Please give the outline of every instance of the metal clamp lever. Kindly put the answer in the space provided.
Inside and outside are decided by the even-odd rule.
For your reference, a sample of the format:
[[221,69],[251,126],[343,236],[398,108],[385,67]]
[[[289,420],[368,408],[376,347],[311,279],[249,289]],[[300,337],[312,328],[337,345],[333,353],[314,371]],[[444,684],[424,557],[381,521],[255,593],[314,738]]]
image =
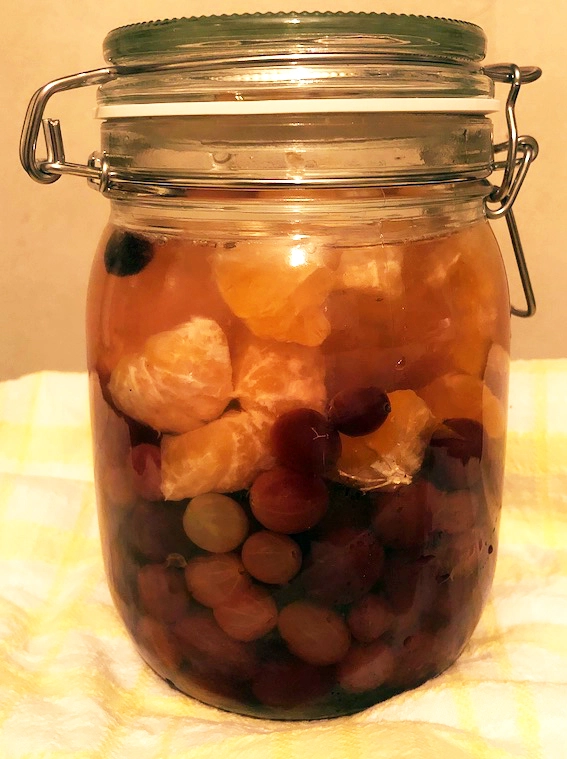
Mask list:
[[[48,101],[54,94],[79,87],[102,84],[116,78],[117,72],[112,68],[102,68],[100,69],[77,74],[55,80],[45,85],[34,93],[27,110],[20,145],[20,160],[27,173],[35,180],[44,184],[52,183],[58,180],[62,174],[67,173],[94,179],[100,177],[100,170],[92,166],[66,162],[60,124],[58,120],[42,119]],[[36,154],[38,137],[42,123],[47,147],[47,161],[38,161]]]
[[[536,303],[527,265],[512,208],[531,164],[538,156],[538,142],[529,135],[518,136],[515,106],[521,85],[535,81],[541,76],[542,72],[539,67],[519,67],[514,64],[498,64],[484,67],[484,72],[496,82],[511,84],[506,104],[506,117],[508,129],[508,141],[493,146],[495,155],[506,150],[506,160],[493,162],[493,170],[503,169],[504,173],[501,185],[495,186],[485,201],[485,211],[488,218],[493,219],[505,217],[510,236],[526,302],[526,309],[521,309],[511,306],[511,314],[526,318],[536,313]],[[491,207],[490,203],[497,203],[496,207]]]
[[[36,181],[47,185],[57,181],[62,174],[71,174],[85,177],[103,193],[109,188],[113,175],[105,155],[93,154],[87,165],[66,162],[60,121],[43,117],[48,101],[56,93],[84,86],[103,84],[116,78],[119,72],[113,66],[85,72],[54,80],[36,91],[31,100],[27,110],[20,145],[20,159],[25,170]],[[494,187],[485,202],[485,212],[489,219],[506,218],[527,304],[527,309],[512,308],[512,314],[525,317],[532,316],[536,309],[534,295],[517,227],[511,209],[531,164],[538,154],[538,143],[532,136],[518,136],[515,112],[515,104],[522,84],[537,80],[541,75],[541,69],[534,67],[519,67],[514,64],[500,64],[485,67],[483,71],[496,82],[507,83],[511,85],[506,105],[506,115],[508,127],[508,141],[494,146],[494,154],[505,151],[507,155],[505,161],[493,161],[493,170],[504,169],[502,184]],[[42,124],[47,148],[47,160],[39,161],[36,155],[39,132]],[[117,176],[113,180],[134,183],[137,188],[149,184],[136,177],[121,178]],[[490,203],[496,203],[497,207],[491,207]],[[155,180],[150,185],[155,187]]]

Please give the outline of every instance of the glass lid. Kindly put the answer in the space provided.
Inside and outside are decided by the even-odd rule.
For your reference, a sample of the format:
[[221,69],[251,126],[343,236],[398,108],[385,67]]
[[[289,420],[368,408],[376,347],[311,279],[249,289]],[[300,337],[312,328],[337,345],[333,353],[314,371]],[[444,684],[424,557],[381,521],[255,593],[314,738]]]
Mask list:
[[477,62],[485,58],[486,38],[482,28],[468,22],[425,16],[380,13],[330,12],[301,12],[297,13],[266,13],[202,16],[137,23],[112,30],[104,40],[104,54],[107,61],[118,67],[126,67],[168,62],[215,59],[249,54],[252,49],[269,49],[275,53],[304,51],[309,52],[357,53],[387,56]]

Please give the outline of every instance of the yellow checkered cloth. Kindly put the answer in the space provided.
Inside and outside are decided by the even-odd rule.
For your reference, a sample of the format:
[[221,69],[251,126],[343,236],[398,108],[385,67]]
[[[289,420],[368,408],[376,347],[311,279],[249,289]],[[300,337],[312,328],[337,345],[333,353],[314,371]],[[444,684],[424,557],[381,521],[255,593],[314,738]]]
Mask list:
[[0,759],[186,759],[302,759],[406,759],[566,759],[567,743],[567,360],[514,362],[511,385],[507,479],[498,568],[491,599],[476,632],[458,663],[434,681],[354,716],[316,723],[267,722],[226,714],[175,693],[140,660],[113,609],[103,572],[93,492],[86,374],[39,373],[0,385]]

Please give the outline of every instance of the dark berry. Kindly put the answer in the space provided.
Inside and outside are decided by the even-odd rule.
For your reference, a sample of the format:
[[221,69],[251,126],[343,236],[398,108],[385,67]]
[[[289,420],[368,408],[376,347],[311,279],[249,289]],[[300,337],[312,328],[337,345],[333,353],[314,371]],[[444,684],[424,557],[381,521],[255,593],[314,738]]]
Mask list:
[[393,611],[397,615],[401,615],[420,604],[420,595],[418,591],[419,582],[425,569],[425,565],[402,554],[388,557],[385,562],[381,578],[381,584],[385,597]]
[[224,680],[247,680],[254,676],[257,664],[253,649],[247,644],[229,637],[217,624],[211,612],[202,610],[198,610],[177,621],[173,628],[173,633],[183,652],[184,657],[192,667],[208,670],[207,674],[217,676]]
[[252,684],[253,693],[259,701],[272,708],[290,708],[311,702],[321,697],[332,688],[334,676],[334,668],[314,666],[290,656],[276,660],[266,660]]
[[183,530],[182,520],[185,509],[185,503],[167,503],[159,502],[155,503],[143,501],[137,504],[128,514],[122,528],[127,551],[143,561],[158,562],[165,562],[170,554],[179,554],[187,560],[193,551],[193,546]]
[[322,475],[335,464],[340,455],[341,445],[338,433],[331,428],[328,421],[323,415],[312,409],[306,408],[300,408],[288,412],[279,417],[273,425],[271,436],[272,450],[279,463],[294,470],[308,474]]
[[366,494],[340,483],[332,482],[326,482],[329,493],[329,507],[327,512],[315,529],[318,536],[340,528],[349,527],[364,529],[368,528],[374,511],[374,498],[372,494]]
[[375,494],[375,500],[376,510],[372,520],[373,529],[386,547],[397,549],[419,548],[425,544],[432,528],[431,502],[435,497],[436,489],[425,480],[418,480],[393,492]]
[[190,601],[186,586],[183,572],[178,569],[160,564],[148,564],[139,570],[138,577],[138,595],[141,607],[148,616],[163,622],[172,623],[186,615]]
[[144,443],[152,445],[159,446],[161,435],[156,430],[120,413],[119,413],[125,420],[128,425],[130,436],[131,445],[134,447]]
[[387,394],[378,387],[364,387],[351,390],[341,391],[334,396],[329,405],[329,416],[332,426],[341,433],[350,436],[363,436],[375,431],[383,424],[391,410],[391,406]]
[[105,270],[110,274],[122,277],[136,274],[142,271],[154,256],[151,242],[147,239],[123,230],[115,230],[111,235],[107,243],[104,254]]
[[351,633],[356,640],[363,643],[369,643],[377,639],[387,632],[393,620],[393,611],[384,597],[371,593],[350,608],[347,619],[347,623]]
[[476,483],[481,475],[480,461],[482,456],[484,431],[483,426],[478,422],[471,419],[460,418],[445,420],[442,426],[434,431],[430,444],[427,457],[429,476],[442,490],[455,490],[467,488]]
[[145,499],[152,501],[159,501],[164,499],[161,491],[161,455],[159,446],[143,443],[136,446],[131,449],[131,459],[133,470],[134,487],[140,496]]
[[369,530],[363,530],[353,527],[345,527],[333,530],[323,535],[319,535],[311,544],[311,552],[302,575],[303,585],[308,596],[325,604],[347,604],[359,600],[368,593],[380,576],[384,561],[384,552],[377,537]]
[[444,420],[442,427],[434,432],[430,444],[439,447],[445,447],[449,455],[455,458],[459,458],[463,463],[467,463],[471,457],[480,459],[482,455],[484,431],[482,424],[474,420],[465,418],[457,418]]

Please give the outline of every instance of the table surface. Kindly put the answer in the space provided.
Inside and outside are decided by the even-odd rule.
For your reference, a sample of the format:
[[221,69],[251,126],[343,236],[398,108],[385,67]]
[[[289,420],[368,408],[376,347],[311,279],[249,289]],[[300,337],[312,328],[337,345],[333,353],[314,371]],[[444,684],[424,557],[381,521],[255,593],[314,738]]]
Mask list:
[[94,498],[86,374],[43,372],[0,384],[0,755],[1,759],[48,758],[101,759],[128,757],[143,759],[272,757],[279,759],[304,756],[343,759],[410,757],[465,759],[566,759],[567,743],[567,360],[514,362],[512,366],[506,483],[498,564],[492,595],[473,637],[458,662],[437,679],[354,716],[313,723],[268,722],[224,713],[173,692],[139,659],[113,607],[103,573]]

